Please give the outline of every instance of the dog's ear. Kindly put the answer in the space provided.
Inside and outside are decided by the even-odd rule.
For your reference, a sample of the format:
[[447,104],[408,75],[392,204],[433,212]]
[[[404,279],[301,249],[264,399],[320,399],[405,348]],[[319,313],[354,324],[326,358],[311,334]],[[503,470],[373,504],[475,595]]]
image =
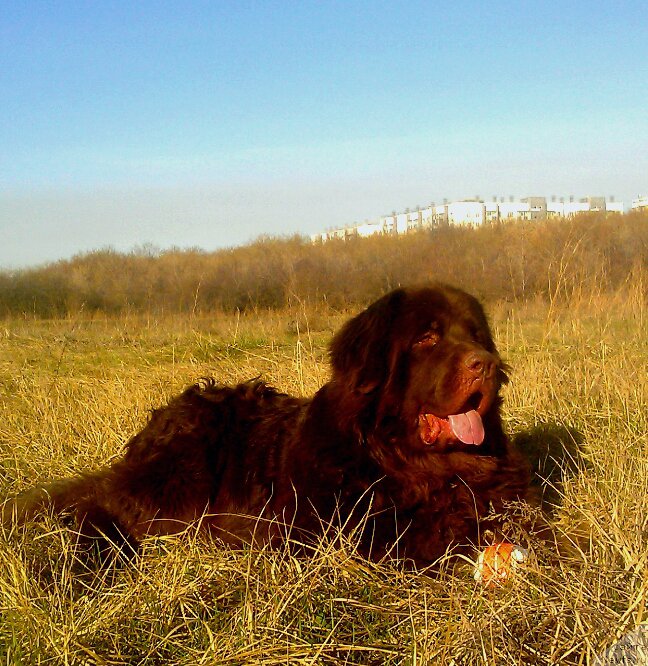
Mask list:
[[348,321],[334,337],[330,346],[330,356],[333,373],[333,380],[346,385],[349,389],[362,393],[369,393],[387,381],[393,362],[394,351],[392,347],[395,338],[393,329],[399,317],[405,296],[404,290],[398,289],[384,296],[355,317]]

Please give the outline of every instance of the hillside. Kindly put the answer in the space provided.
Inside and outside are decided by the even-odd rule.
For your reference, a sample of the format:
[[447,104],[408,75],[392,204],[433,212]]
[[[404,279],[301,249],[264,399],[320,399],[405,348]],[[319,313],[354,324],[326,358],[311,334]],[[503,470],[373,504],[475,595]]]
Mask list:
[[108,248],[52,264],[20,271],[0,273],[0,317],[18,314],[40,317],[55,317],[87,312],[115,313],[140,312],[160,314],[282,308],[291,303],[325,304],[338,308],[367,303],[394,286],[436,280],[446,281],[466,289],[486,300],[526,301],[537,297],[566,300],[584,293],[610,293],[644,273],[648,264],[648,214],[634,213],[625,215],[586,214],[573,219],[514,223],[474,228],[444,226],[398,237],[386,236],[313,244],[301,237],[260,239],[250,245],[213,252],[174,249],[160,252],[144,248],[124,255]]

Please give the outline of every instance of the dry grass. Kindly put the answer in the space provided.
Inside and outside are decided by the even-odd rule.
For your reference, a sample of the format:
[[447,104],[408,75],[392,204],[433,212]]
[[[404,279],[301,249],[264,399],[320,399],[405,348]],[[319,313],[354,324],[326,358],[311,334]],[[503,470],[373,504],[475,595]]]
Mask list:
[[[588,664],[604,648],[648,616],[648,320],[642,284],[622,295],[583,299],[568,309],[546,304],[496,305],[490,310],[501,351],[514,368],[512,383],[505,390],[507,428],[525,445],[546,479],[546,499],[557,503],[555,519],[567,533],[583,534],[582,554],[554,565],[540,548],[535,562],[511,587],[491,590],[476,586],[467,567],[446,567],[439,573],[403,571],[397,563],[370,564],[354,555],[352,545],[331,536],[311,559],[299,559],[285,551],[232,551],[202,542],[193,535],[149,541],[136,564],[100,576],[81,572],[67,531],[51,520],[0,536],[0,662],[8,664],[493,664]],[[123,442],[145,422],[147,410],[205,374],[231,383],[260,374],[286,391],[309,395],[327,378],[325,344],[341,316],[298,311],[198,318],[75,319],[52,322],[10,320],[0,327],[0,374],[2,409],[0,424],[0,496],[20,490],[36,481],[95,467],[119,455]]]

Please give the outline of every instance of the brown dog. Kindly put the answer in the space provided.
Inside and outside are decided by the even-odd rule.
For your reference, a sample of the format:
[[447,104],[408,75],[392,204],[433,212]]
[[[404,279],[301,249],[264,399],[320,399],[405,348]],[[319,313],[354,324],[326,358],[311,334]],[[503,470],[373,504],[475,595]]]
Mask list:
[[450,547],[480,543],[481,520],[492,510],[499,512],[507,501],[526,498],[529,476],[522,458],[513,450],[501,427],[499,389],[506,376],[482,308],[475,298],[455,288],[437,285],[418,289],[396,289],[350,320],[333,338],[330,348],[332,378],[310,400],[288,396],[257,380],[227,388],[209,380],[191,387],[153,414],[147,426],[129,441],[124,457],[108,468],[34,489],[5,503],[1,522],[22,521],[49,507],[74,517],[82,534],[134,548],[144,536],[176,533],[195,521],[224,541],[234,544],[292,539],[305,542],[332,527],[355,533],[361,552],[376,559],[388,553],[425,565],[438,559]]

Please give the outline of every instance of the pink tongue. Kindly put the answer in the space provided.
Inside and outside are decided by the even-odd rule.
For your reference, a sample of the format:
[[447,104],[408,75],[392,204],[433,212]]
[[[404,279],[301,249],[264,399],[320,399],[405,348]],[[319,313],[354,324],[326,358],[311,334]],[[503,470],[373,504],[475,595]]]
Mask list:
[[469,412],[448,416],[448,420],[455,435],[460,441],[466,444],[471,444],[478,445],[482,443],[484,439],[484,427],[480,415],[474,409]]

